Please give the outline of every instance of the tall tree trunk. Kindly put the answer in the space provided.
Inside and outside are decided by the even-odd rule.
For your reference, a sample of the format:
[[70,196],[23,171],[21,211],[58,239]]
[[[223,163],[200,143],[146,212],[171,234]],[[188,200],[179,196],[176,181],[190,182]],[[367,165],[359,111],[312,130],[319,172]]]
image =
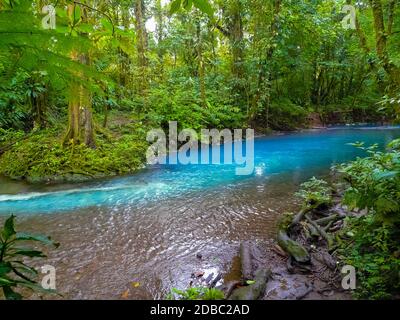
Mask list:
[[203,43],[201,31],[201,23],[199,19],[199,17],[196,22],[197,43],[198,63],[198,73],[200,92],[200,96],[202,105],[205,109],[207,106],[206,96],[205,75],[205,66],[203,54]]
[[[273,18],[271,24],[270,29],[271,39],[274,43],[278,34],[278,28],[279,16],[281,9],[282,0],[275,0],[274,3]],[[272,79],[272,70],[269,70],[267,75],[266,82],[267,98],[266,105],[265,110],[266,108],[266,116],[267,128],[269,128],[269,113],[271,102]],[[267,51],[267,63],[271,61],[273,57],[275,50],[275,46],[270,45]]]
[[387,38],[388,36],[385,29],[383,11],[382,4],[381,0],[370,0],[374,21],[374,26],[376,42],[376,49],[377,55],[384,69],[389,77],[390,84],[392,88],[390,89],[399,88],[400,86],[400,68],[395,65],[390,59],[387,48]]
[[[70,85],[68,119],[69,120],[67,132],[63,142],[66,143],[79,144],[83,141],[89,148],[96,148],[93,120],[92,111],[92,101],[90,92],[83,84],[87,80],[84,75],[81,73],[76,76],[82,80],[80,84],[74,82]],[[79,53],[74,50],[71,54],[71,59],[85,65],[90,65],[90,58],[89,53]],[[82,7],[82,22],[88,22],[88,12],[86,7]],[[68,11],[71,17],[73,14],[75,5],[68,5]],[[84,134],[82,139],[81,125],[82,121],[84,125]],[[87,34],[82,34],[82,36],[87,36]],[[83,111],[83,119],[81,111]]]
[[240,0],[234,0],[231,6],[231,16],[232,22],[230,28],[230,33],[233,63],[232,67],[232,71],[235,77],[242,80],[244,74],[243,61],[244,63],[243,42],[243,35],[244,35],[243,31],[242,10],[242,6]]
[[138,57],[139,71],[139,76],[140,78],[138,84],[139,94],[145,96],[148,86],[148,82],[147,67],[148,63],[146,55],[147,49],[147,34],[145,26],[145,20],[144,16],[145,12],[145,6],[143,0],[135,0],[134,5],[135,18],[136,40],[136,44]]
[[[91,148],[96,148],[94,129],[93,121],[92,108],[92,99],[90,91],[82,85],[80,87],[80,107],[83,111],[84,133],[84,141],[85,145]],[[80,58],[80,62],[85,65],[90,65],[90,59],[89,54],[81,54]]]
[[[119,80],[121,87],[125,88],[129,84],[130,76],[130,67],[131,61],[129,56],[125,51],[120,48],[118,49],[119,57]],[[121,23],[125,30],[128,30],[130,25],[129,12],[127,8],[125,10],[125,7],[122,11],[121,18]],[[121,40],[122,36],[119,36],[120,40]]]
[[388,36],[392,35],[393,30],[394,18],[395,11],[396,7],[396,1],[398,0],[389,0],[388,5]]
[[156,27],[157,49],[157,53],[159,65],[159,70],[160,78],[163,79],[164,71],[164,57],[165,51],[162,47],[162,43],[164,39],[164,14],[162,6],[161,0],[156,0],[154,11],[154,14],[156,23]]

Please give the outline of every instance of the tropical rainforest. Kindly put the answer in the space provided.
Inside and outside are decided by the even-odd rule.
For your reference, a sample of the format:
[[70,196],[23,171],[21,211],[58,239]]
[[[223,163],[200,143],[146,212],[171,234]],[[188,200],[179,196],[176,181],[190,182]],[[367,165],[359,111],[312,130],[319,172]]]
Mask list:
[[[198,131],[203,128],[228,129],[254,128],[259,135],[336,125],[367,124],[387,125],[396,123],[400,116],[400,2],[396,0],[205,0],[55,0],[0,0],[0,174],[14,180],[22,180],[32,183],[54,183],[77,182],[135,173],[144,167],[146,160],[146,133],[153,128],[167,129],[170,121],[177,121],[179,128],[190,128]],[[368,156],[336,168],[345,186],[342,196],[349,209],[367,210],[369,214],[346,223],[345,239],[336,245],[344,260],[359,269],[360,285],[354,297],[382,299],[398,297],[400,288],[400,228],[400,191],[399,142],[394,141],[386,152],[360,144],[355,146],[367,152]],[[314,180],[313,191],[305,191],[305,203],[312,204],[312,210],[331,201],[321,200],[321,187]],[[12,220],[3,229],[1,251],[6,252],[8,240],[17,236]],[[2,253],[0,260],[0,280],[9,271]],[[14,285],[0,282],[9,298],[18,297],[11,289]],[[293,233],[293,224],[285,232]],[[188,293],[179,291],[186,298]]]

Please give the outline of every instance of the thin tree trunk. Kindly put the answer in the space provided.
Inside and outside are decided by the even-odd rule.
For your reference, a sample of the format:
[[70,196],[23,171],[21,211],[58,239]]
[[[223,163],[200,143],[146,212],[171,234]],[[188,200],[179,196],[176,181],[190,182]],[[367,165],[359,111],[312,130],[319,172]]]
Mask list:
[[197,30],[197,43],[198,63],[198,67],[200,92],[200,96],[203,108],[207,108],[206,96],[205,75],[205,65],[203,55],[203,47],[202,40],[201,27],[200,20],[197,20],[196,24]]
[[396,0],[389,0],[388,7],[388,36],[392,35],[393,29],[394,19],[394,15],[396,7]]
[[390,82],[391,86],[396,88],[400,87],[400,68],[398,67],[390,60],[387,48],[387,34],[385,29],[383,12],[382,3],[380,0],[370,0],[371,5],[373,14],[374,22],[374,26],[376,42],[376,47],[377,55],[382,64],[382,65],[389,77]]
[[145,27],[145,22],[144,15],[145,9],[143,0],[135,0],[134,7],[135,17],[136,39],[136,44],[138,57],[139,69],[139,76],[140,78],[138,84],[139,94],[145,96],[146,91],[148,87],[147,66],[148,63],[146,55],[147,47],[147,33]]

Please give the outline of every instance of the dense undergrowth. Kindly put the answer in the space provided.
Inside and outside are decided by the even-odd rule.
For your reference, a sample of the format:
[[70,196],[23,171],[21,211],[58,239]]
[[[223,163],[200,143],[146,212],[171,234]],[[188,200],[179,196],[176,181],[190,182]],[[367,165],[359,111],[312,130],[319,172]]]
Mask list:
[[388,146],[392,149],[386,152],[376,151],[375,146],[367,148],[358,145],[369,152],[370,156],[365,158],[360,158],[347,164],[342,165],[338,169],[347,185],[347,189],[344,194],[343,202],[350,209],[365,210],[357,217],[350,217],[345,231],[350,238],[342,244],[341,253],[343,258],[346,263],[355,267],[358,275],[357,288],[354,295],[359,298],[378,299],[399,298],[400,290],[400,140],[395,140]]
[[[143,167],[147,145],[145,140],[137,130],[125,128],[127,132],[123,132],[116,137],[112,131],[103,130],[101,134],[96,135],[96,149],[88,148],[83,144],[65,146],[62,142],[63,138],[63,132],[56,129],[38,131],[18,141],[0,157],[0,173],[13,179],[25,179],[31,182],[50,182],[79,181],[110,176],[128,174],[134,172]],[[6,131],[0,133],[0,145],[2,140],[6,140],[5,145],[17,137],[21,139],[24,134]]]

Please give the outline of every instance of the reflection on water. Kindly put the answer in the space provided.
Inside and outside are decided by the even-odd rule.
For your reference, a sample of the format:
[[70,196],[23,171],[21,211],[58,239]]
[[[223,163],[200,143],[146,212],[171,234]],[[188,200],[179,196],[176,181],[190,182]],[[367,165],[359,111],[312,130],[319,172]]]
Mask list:
[[[92,183],[63,186],[32,186],[0,180],[0,211],[3,215],[0,220],[4,220],[6,214],[12,212],[18,215],[18,229],[48,234],[61,243],[60,249],[49,251],[49,263],[57,268],[57,288],[67,298],[79,299],[121,298],[122,293],[129,289],[129,298],[162,298],[170,287],[184,287],[189,284],[191,274],[196,271],[217,269],[224,272],[229,270],[232,259],[237,253],[239,241],[253,239],[268,243],[274,235],[276,217],[285,211],[294,209],[296,204],[292,196],[299,183],[313,175],[327,174],[331,164],[351,159],[360,153],[346,144],[359,140],[384,144],[400,134],[400,130],[331,130],[324,132],[305,133],[259,139],[256,143],[256,170],[252,177],[238,177],[234,175],[234,168],[227,166],[183,166],[154,168],[135,176]],[[203,255],[202,260],[195,257],[199,252]]]

